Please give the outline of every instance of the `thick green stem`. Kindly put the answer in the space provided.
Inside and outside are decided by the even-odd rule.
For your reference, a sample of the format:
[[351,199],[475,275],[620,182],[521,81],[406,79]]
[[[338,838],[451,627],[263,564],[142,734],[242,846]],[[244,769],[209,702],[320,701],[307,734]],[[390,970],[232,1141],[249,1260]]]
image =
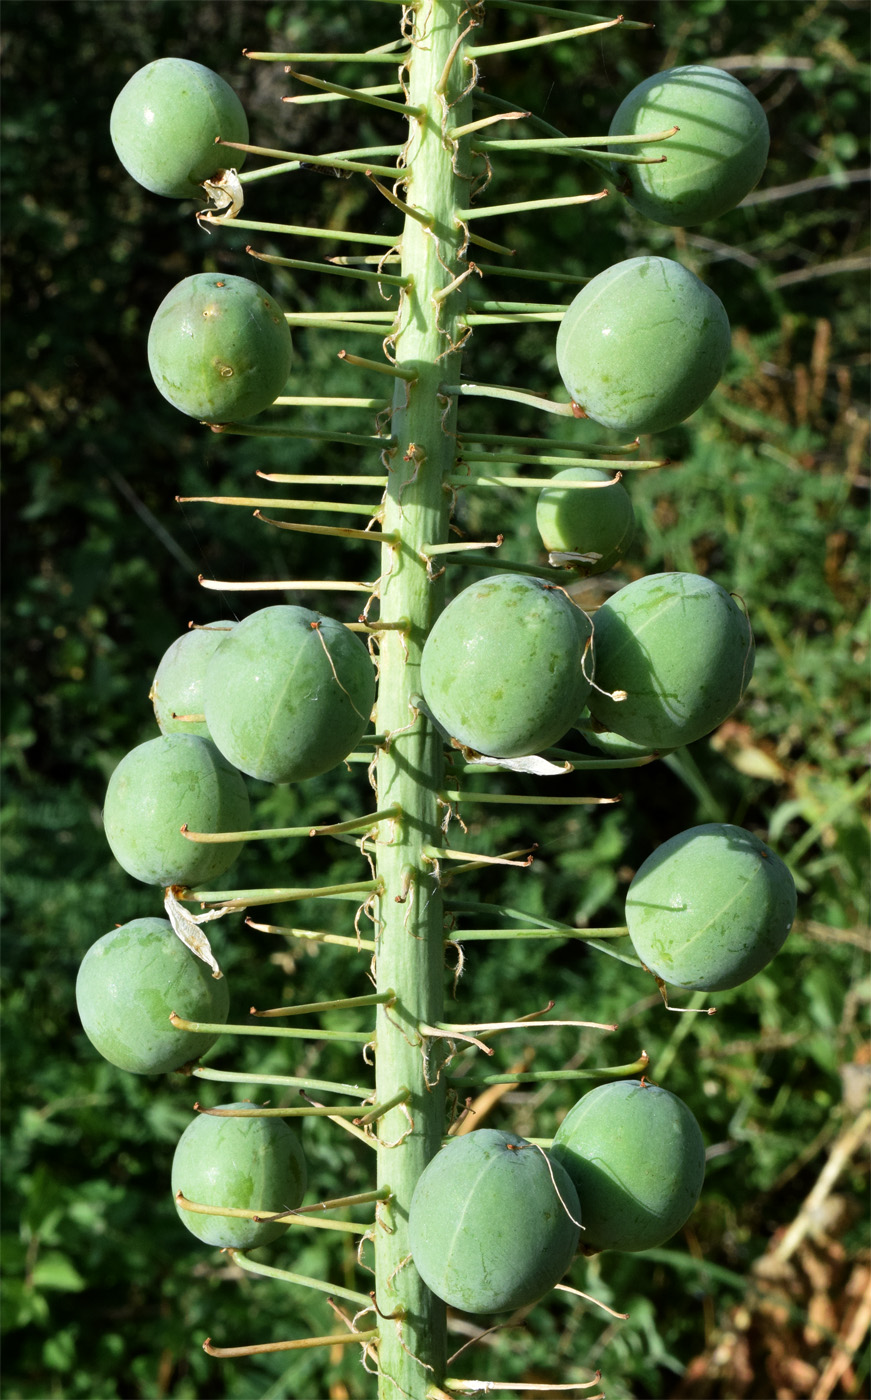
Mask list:
[[379,1103],[391,1099],[403,1085],[411,1091],[407,1108],[395,1109],[378,1121],[378,1181],[393,1191],[375,1238],[378,1306],[391,1320],[380,1323],[381,1400],[424,1400],[428,1386],[442,1378],[445,1362],[445,1307],[427,1290],[410,1259],[407,1221],[411,1196],[421,1172],[440,1146],[444,1129],[444,1085],[438,1079],[438,1057],[426,1047],[417,1026],[442,1019],[444,981],[442,900],[432,866],[423,860],[424,848],[439,843],[443,762],[441,741],[415,705],[423,643],[443,604],[443,584],[428,571],[424,545],[446,541],[451,497],[442,484],[455,458],[455,403],[440,395],[441,381],[459,376],[458,316],[465,306],[464,284],[440,297],[463,269],[458,257],[462,235],[455,226],[455,210],[469,201],[460,152],[444,139],[442,128],[468,120],[470,99],[457,100],[467,77],[460,47],[462,0],[428,0],[417,10],[408,69],[409,106],[426,114],[410,121],[405,197],[409,205],[432,216],[426,223],[407,215],[402,236],[402,276],[413,280],[402,294],[395,343],[397,367],[414,378],[396,381],[391,430],[398,445],[391,454],[381,529],[398,540],[382,549],[381,619],[408,619],[405,633],[386,632],[381,639],[377,730],[389,736],[377,759],[379,803],[400,806],[401,818],[377,842],[377,873],[384,891],[376,907],[377,988],[394,988],[396,1004],[378,1010],[376,1045],[376,1093]]

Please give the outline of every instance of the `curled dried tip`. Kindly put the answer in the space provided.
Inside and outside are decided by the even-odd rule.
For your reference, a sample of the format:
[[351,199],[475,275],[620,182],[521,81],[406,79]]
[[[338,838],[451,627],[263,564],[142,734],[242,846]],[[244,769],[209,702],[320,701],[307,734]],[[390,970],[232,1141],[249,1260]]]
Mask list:
[[383,1312],[378,1305],[376,1298],[376,1294],[374,1290],[370,1290],[369,1295],[374,1309],[378,1316],[385,1320],[401,1320],[405,1315],[405,1309],[401,1307],[396,1308],[389,1314]]

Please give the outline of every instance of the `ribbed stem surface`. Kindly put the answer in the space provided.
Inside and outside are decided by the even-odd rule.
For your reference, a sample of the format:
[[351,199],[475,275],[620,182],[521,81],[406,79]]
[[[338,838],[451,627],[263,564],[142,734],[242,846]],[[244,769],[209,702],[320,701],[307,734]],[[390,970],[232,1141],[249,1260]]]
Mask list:
[[423,545],[446,541],[451,496],[442,484],[454,461],[455,403],[439,398],[438,385],[459,375],[456,320],[464,299],[464,284],[440,302],[435,297],[464,269],[457,256],[463,234],[454,227],[454,210],[469,201],[457,154],[443,138],[443,127],[468,121],[469,98],[448,109],[462,91],[469,75],[459,52],[452,61],[445,97],[438,90],[461,29],[462,0],[424,0],[416,13],[408,80],[409,104],[425,109],[425,117],[411,120],[405,197],[410,205],[432,217],[427,225],[407,215],[402,236],[402,272],[414,281],[403,295],[395,352],[399,368],[416,372],[414,383],[397,380],[391,428],[398,445],[388,458],[389,473],[383,529],[400,540],[382,550],[381,619],[409,619],[410,632],[382,634],[376,730],[391,736],[376,762],[379,806],[398,804],[402,817],[381,829],[376,868],[385,892],[378,902],[375,957],[378,989],[394,988],[398,1003],[377,1013],[376,1092],[379,1102],[392,1098],[403,1085],[411,1092],[407,1114],[398,1108],[379,1121],[378,1181],[394,1192],[375,1235],[378,1307],[395,1320],[379,1320],[380,1400],[423,1400],[428,1386],[442,1377],[445,1354],[444,1306],[426,1290],[409,1257],[408,1208],[419,1174],[438,1149],[445,1127],[443,1086],[436,1083],[438,1054],[428,1061],[417,1026],[443,1019],[444,978],[442,901],[435,868],[423,860],[422,847],[440,844],[440,812],[436,794],[442,783],[442,743],[414,702],[420,691],[420,659],[426,636],[444,602],[437,562],[428,570]]

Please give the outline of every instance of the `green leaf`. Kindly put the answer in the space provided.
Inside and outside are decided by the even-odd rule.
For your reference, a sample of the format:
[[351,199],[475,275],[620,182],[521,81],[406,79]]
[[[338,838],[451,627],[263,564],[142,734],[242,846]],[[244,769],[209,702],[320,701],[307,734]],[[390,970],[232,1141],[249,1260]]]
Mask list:
[[51,1250],[40,1255],[32,1273],[32,1281],[34,1289],[54,1289],[59,1291],[74,1292],[80,1291],[86,1286],[85,1281],[68,1257],[59,1251]]
[[76,1355],[76,1346],[78,1329],[74,1327],[69,1327],[48,1337],[43,1345],[42,1358],[45,1365],[54,1371],[68,1372],[74,1363]]
[[0,1286],[0,1299],[2,1303],[0,1310],[0,1329],[4,1334],[26,1326],[34,1321],[40,1326],[48,1323],[49,1309],[45,1298],[28,1287],[23,1280],[4,1280]]

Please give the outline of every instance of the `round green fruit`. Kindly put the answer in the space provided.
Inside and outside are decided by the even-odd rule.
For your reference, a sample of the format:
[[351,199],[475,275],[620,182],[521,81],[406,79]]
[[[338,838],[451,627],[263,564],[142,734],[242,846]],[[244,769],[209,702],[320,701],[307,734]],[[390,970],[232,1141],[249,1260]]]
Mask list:
[[206,964],[192,954],[176,935],[168,921],[157,918],[139,918],[110,931],[89,948],[80,966],[75,989],[79,1018],[90,1041],[104,1058],[119,1068],[141,1075],[169,1072],[202,1057],[214,1044],[219,1036],[176,1029],[168,1019],[173,1011],[186,1020],[214,1023],[227,1022],[229,997],[226,979],[215,979]]
[[632,434],[663,431],[685,420],[709,397],[722,375],[731,348],[729,320],[719,298],[690,271],[671,259],[644,255],[618,263],[592,279],[572,301],[560,325],[556,345],[558,369],[567,391],[588,417],[605,426]]
[[[597,469],[579,467],[565,469],[554,476],[554,484],[541,491],[536,508],[536,523],[545,548],[551,553],[564,552],[582,555],[584,559],[573,566],[587,576],[610,570],[627,552],[635,531],[635,521],[631,500],[622,482],[614,480],[613,473]],[[585,481],[610,484],[591,486],[590,490],[566,488],[558,484],[567,481]]]
[[510,1133],[481,1129],[451,1140],[430,1162],[419,1179],[412,1198],[409,1215],[409,1241],[414,1264],[427,1286],[448,1305],[468,1312],[499,1312],[534,1303],[556,1284],[571,1264],[578,1244],[580,1209],[574,1187],[563,1168],[530,1143]]
[[482,754],[508,758],[533,754],[556,742],[573,725],[589,694],[593,668],[591,655],[583,655],[591,634],[590,621],[559,588],[524,575],[505,573],[487,578],[464,589],[439,616],[425,644],[421,666],[421,683],[426,704],[436,720],[453,739]]
[[552,1143],[551,1154],[569,1175],[577,1191],[583,1214],[582,1248],[586,1254],[611,1249],[633,1252],[659,1246],[683,1227],[696,1205],[705,1175],[705,1149],[698,1123],[689,1108],[676,1095],[644,1081],[621,1081],[599,1086],[583,1096],[563,1120]]
[[[187,1200],[223,1208],[251,1210],[269,1214],[295,1209],[302,1203],[307,1183],[306,1163],[297,1133],[279,1117],[223,1117],[203,1113],[189,1124],[179,1141],[173,1159],[171,1181],[174,1198],[180,1191]],[[176,1203],[177,1213],[189,1231],[205,1243],[220,1248],[252,1249],[271,1243],[287,1230],[287,1223],[279,1222],[258,1224],[246,1219],[188,1212]],[[226,1109],[252,1109],[252,1103],[233,1103],[220,1106]]]
[[178,732],[210,738],[205,721],[190,721],[178,716],[203,713],[202,683],[208,661],[236,623],[225,620],[190,629],[172,643],[159,662],[149,695],[153,705],[156,720],[163,734]]
[[626,920],[632,945],[645,966],[665,982],[684,989],[712,991],[730,989],[747,981],[768,964],[782,946],[793,923],[796,909],[796,887],[787,865],[761,840],[743,828],[729,824],[713,823],[688,829],[660,845],[641,865],[629,887],[626,902]]
[[206,670],[204,692],[206,722],[215,744],[232,764],[253,777],[280,784],[307,779],[335,767],[350,753],[366,730],[375,696],[375,672],[365,645],[341,623],[302,607],[277,605],[256,612],[237,624],[211,659]]
[[[651,750],[662,751],[688,744],[709,733],[733,712],[743,695],[752,675],[755,653],[750,624],[744,611],[722,587],[704,576],[679,572],[648,575],[633,582],[612,596],[594,615],[597,690],[590,697],[588,709],[602,727]],[[614,691],[627,692],[624,700],[611,698]]]
[[219,75],[194,61],[168,57],[153,61],[135,73],[116,98],[110,118],[110,135],[119,159],[130,175],[152,193],[173,198],[203,198],[202,183],[230,165],[238,169],[244,163],[244,154],[214,145],[217,139],[248,143],[248,124],[243,107],[235,93]]
[[246,830],[251,812],[244,779],[209,740],[194,735],[172,734],[143,743],[126,754],[112,774],[106,793],[103,815],[105,834],[115,858],[129,874],[147,884],[162,886],[203,884],[225,873],[240,853],[243,842],[195,843],[181,834],[182,823],[202,834]]
[[658,223],[686,227],[716,218],[737,206],[759,181],[766,165],[769,147],[769,131],[766,115],[758,100],[736,77],[721,69],[697,64],[663,71],[649,77],[628,94],[614,115],[609,135],[626,136],[657,133],[678,126],[678,132],[666,141],[631,146],[632,153],[657,160],[658,164],[619,166],[620,177],[628,170],[626,196],[636,210]]
[[658,755],[666,751],[650,748],[650,746],[633,742],[616,733],[602,730],[598,730],[589,725],[578,726],[585,742],[590,746],[609,758],[618,759],[633,759]]
[[239,276],[205,273],[189,276],[171,290],[157,309],[148,336],[148,361],[153,380],[161,394],[177,409],[201,422],[224,423],[246,420],[271,405],[284,388],[292,363],[292,344],[289,326],[279,307],[258,284]]

